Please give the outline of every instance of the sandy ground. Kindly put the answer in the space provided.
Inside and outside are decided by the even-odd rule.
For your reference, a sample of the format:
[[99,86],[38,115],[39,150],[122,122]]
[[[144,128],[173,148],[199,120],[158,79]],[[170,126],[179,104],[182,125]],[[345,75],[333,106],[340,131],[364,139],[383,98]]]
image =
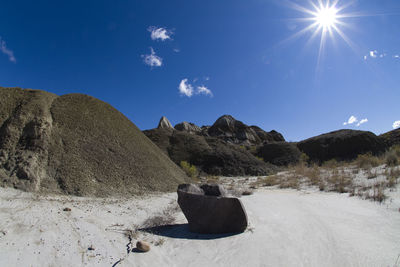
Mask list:
[[[258,190],[252,195],[241,197],[248,214],[250,224],[248,230],[242,234],[229,236],[199,235],[188,232],[185,218],[176,206],[176,194],[160,194],[140,198],[120,199],[101,199],[55,196],[41,196],[0,187],[0,266],[215,266],[400,266],[400,201],[400,187],[390,193],[391,199],[382,204],[342,194],[313,191],[284,190],[263,188]],[[157,218],[158,214],[172,217],[172,226],[159,228],[157,234],[144,231],[133,233],[131,244],[126,234],[131,230],[142,228],[149,223],[148,218]],[[147,253],[132,251],[136,240],[145,240],[151,243],[151,251]],[[67,206],[72,211],[63,211]]]

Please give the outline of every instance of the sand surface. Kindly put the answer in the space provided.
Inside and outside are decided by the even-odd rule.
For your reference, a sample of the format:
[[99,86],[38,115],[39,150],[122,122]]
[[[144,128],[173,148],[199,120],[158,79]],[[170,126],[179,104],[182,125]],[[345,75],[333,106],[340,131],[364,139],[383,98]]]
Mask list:
[[[125,199],[102,199],[56,196],[41,196],[0,187],[0,266],[199,266],[400,266],[400,201],[399,188],[391,193],[391,199],[382,204],[348,196],[348,194],[326,193],[311,190],[307,191],[285,190],[264,188],[257,190],[253,195],[241,197],[248,214],[250,224],[247,231],[238,235],[224,236],[191,234],[187,229],[186,220],[176,205],[176,194],[163,194]],[[159,228],[157,233],[128,231],[150,226],[152,222],[159,222],[159,217],[167,218],[165,222],[173,225]],[[151,251],[147,253],[139,253],[132,249],[137,240],[145,240],[151,243]],[[63,211],[67,206],[72,211]],[[130,232],[132,241],[128,237]]]

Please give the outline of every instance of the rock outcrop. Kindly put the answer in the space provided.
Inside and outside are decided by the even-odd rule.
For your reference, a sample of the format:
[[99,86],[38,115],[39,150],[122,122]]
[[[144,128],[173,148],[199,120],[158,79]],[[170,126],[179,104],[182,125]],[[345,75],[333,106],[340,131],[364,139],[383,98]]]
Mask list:
[[9,186],[28,191],[54,192],[78,195],[92,195],[97,196],[114,195],[137,194],[149,191],[173,191],[177,185],[188,179],[179,167],[175,164],[130,121],[123,115],[108,104],[89,96],[80,94],[72,94],[61,96],[38,90],[25,90],[18,88],[0,88],[0,185]]
[[169,120],[164,116],[162,116],[162,118],[160,120],[157,128],[160,129],[173,129],[173,127]]
[[243,232],[247,228],[248,222],[246,212],[240,200],[236,198],[225,197],[221,192],[224,192],[222,186],[216,185],[203,185],[199,187],[197,185],[189,184],[181,184],[178,188],[178,203],[181,209],[188,221],[190,231],[197,233],[208,234],[237,233]]
[[174,128],[179,131],[182,131],[193,134],[197,134],[201,133],[202,129],[196,125],[192,123],[184,122],[177,124]]
[[217,121],[209,128],[207,132],[209,136],[216,137],[230,143],[248,145],[257,145],[265,142],[280,141],[285,141],[282,135],[275,131],[267,132],[256,126],[249,126],[240,121],[236,120],[232,116],[228,115],[224,115],[217,119]]
[[338,130],[307,139],[298,143],[297,147],[309,157],[311,161],[315,161],[320,163],[331,159],[342,160],[351,160],[356,158],[360,154],[370,153],[374,155],[378,155],[386,150],[386,146],[383,140],[371,132],[366,131],[348,130]]

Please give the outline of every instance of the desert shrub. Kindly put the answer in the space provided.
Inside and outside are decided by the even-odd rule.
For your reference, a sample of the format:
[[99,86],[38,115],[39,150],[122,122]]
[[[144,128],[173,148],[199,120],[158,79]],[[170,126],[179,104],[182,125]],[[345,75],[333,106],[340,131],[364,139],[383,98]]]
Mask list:
[[193,177],[191,178],[197,177],[198,173],[197,168],[193,165],[192,165],[186,161],[181,161],[180,164],[181,167],[189,177]]
[[333,174],[327,179],[327,182],[332,186],[332,190],[340,193],[344,193],[349,191],[350,188],[351,190],[352,184],[352,180],[350,176],[342,172],[341,173]]
[[391,166],[395,166],[399,165],[399,161],[397,155],[396,157],[395,151],[390,151],[386,153],[385,160],[386,165]]
[[398,182],[400,175],[400,169],[389,169],[391,170],[387,170],[385,173],[387,181],[387,185],[389,188],[393,188]]
[[322,166],[325,168],[327,168],[332,169],[337,167],[338,165],[338,163],[336,159],[333,159],[323,162]]
[[392,146],[390,149],[390,151],[394,151],[393,152],[396,156],[400,158],[400,145],[394,145],[396,146]]
[[383,202],[387,197],[384,192],[385,186],[381,184],[380,184],[373,186],[373,191],[372,195],[368,195],[367,198],[372,199],[374,201]]
[[366,153],[368,154],[364,154],[358,155],[357,159],[355,160],[355,164],[360,168],[367,169],[369,168],[378,166],[380,164],[380,160],[376,157],[371,154],[372,153]]
[[299,177],[295,172],[294,174],[293,172],[286,176],[280,181],[279,188],[286,188],[299,189],[300,187],[300,181],[301,177]]
[[305,164],[307,164],[309,161],[309,156],[307,154],[303,153],[301,153],[299,158],[299,162]]

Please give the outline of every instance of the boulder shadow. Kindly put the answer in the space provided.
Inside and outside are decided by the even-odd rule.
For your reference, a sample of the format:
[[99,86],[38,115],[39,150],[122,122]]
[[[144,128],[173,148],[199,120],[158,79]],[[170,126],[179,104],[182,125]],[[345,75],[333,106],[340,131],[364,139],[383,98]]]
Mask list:
[[212,234],[203,234],[190,232],[188,223],[184,224],[178,224],[164,225],[152,227],[142,228],[138,230],[156,235],[173,238],[181,239],[204,240],[208,240],[224,238],[240,234],[242,233],[234,233]]

